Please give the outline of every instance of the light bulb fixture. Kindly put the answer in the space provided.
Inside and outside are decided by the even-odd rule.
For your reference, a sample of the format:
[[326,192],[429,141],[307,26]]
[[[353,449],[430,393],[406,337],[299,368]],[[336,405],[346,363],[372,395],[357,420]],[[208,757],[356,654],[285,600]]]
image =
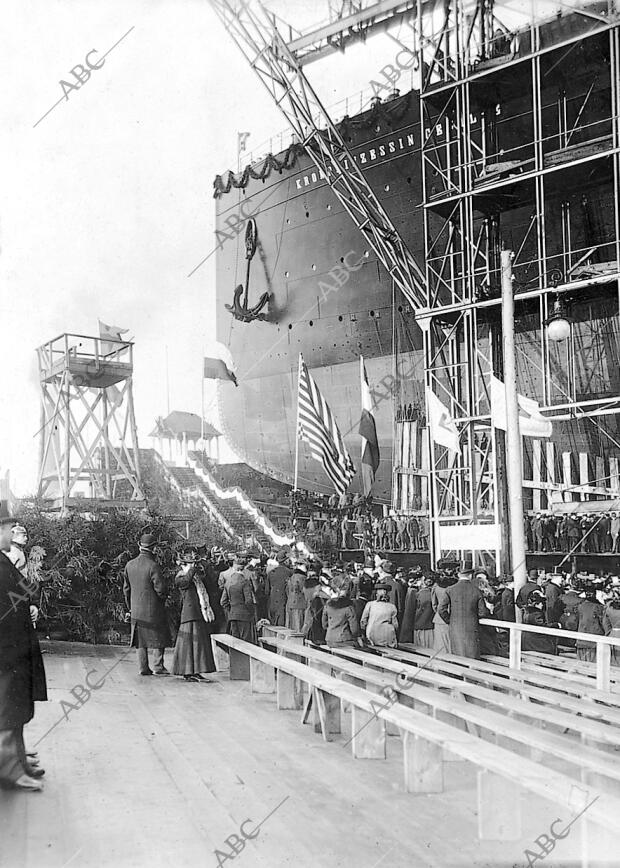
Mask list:
[[546,325],[547,337],[554,342],[558,342],[567,339],[570,335],[571,327],[565,302],[558,296],[556,296],[551,314],[547,320]]

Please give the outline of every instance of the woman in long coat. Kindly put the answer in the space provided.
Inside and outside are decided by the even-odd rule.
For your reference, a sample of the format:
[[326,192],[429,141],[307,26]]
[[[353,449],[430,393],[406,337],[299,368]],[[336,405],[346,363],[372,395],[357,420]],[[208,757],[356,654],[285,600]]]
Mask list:
[[[605,635],[605,629],[603,624],[604,608],[602,604],[597,601],[595,588],[588,585],[585,589],[585,599],[578,608],[578,632],[600,635]],[[596,644],[580,638],[576,640],[577,659],[592,662],[596,662]]]
[[415,646],[426,648],[433,648],[434,640],[434,615],[432,603],[432,593],[431,589],[433,584],[432,578],[426,576],[423,578],[422,587],[418,590],[414,624],[414,631],[413,642]]
[[297,633],[302,632],[304,621],[304,615],[306,607],[306,600],[304,594],[304,583],[306,579],[306,569],[302,566],[297,566],[287,582],[286,618],[285,622],[285,626]]
[[196,682],[205,681],[200,673],[216,672],[211,643],[211,631],[215,618],[206,589],[195,564],[186,564],[180,569],[175,578],[175,585],[181,590],[182,602],[181,621],[175,645],[172,664],[172,674],[182,675],[186,681]]
[[446,589],[448,585],[454,583],[451,578],[439,576],[431,591],[431,598],[434,615],[433,618],[433,651],[451,654],[450,631],[449,624],[442,618],[438,611],[441,604],[446,596]]
[[386,584],[380,584],[375,587],[375,600],[368,602],[363,611],[360,623],[361,629],[365,632],[369,642],[373,645],[381,647],[396,647],[397,641],[398,620],[396,606],[388,601],[390,586]]
[[[612,598],[608,602],[605,608],[603,619],[603,624],[606,635],[620,640],[620,589],[615,587],[612,591]],[[611,646],[611,661],[613,665],[620,665],[620,646]]]
[[[535,590],[530,593],[527,599],[527,605],[523,611],[523,623],[534,626],[548,627],[545,617],[546,600],[545,595],[542,591]],[[522,650],[556,655],[557,651],[555,637],[540,633],[535,633],[525,630],[522,634]]]
[[325,637],[326,644],[331,647],[339,647],[354,646],[359,635],[359,623],[350,596],[350,580],[343,575],[336,575],[332,580],[332,588],[336,593],[335,597],[327,601],[322,611],[322,625],[326,632]]

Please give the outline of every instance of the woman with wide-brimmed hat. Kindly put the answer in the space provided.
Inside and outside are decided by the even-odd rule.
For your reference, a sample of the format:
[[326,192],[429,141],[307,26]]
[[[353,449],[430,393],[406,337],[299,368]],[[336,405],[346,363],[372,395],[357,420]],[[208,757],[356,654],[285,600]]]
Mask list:
[[175,585],[180,589],[182,596],[181,621],[175,645],[171,672],[175,675],[182,675],[186,681],[198,682],[209,680],[202,678],[201,673],[216,672],[210,637],[215,619],[209,596],[198,570],[198,565],[191,557],[182,562],[175,578]]
[[374,593],[375,599],[366,604],[360,622],[361,627],[364,631],[369,642],[373,645],[383,647],[397,647],[398,616],[396,606],[389,601],[391,586],[385,582],[381,582],[375,585]]
[[343,573],[334,573],[330,583],[333,596],[324,606],[322,614],[322,625],[326,632],[325,637],[326,644],[331,647],[354,646],[359,635],[359,623],[350,597],[351,579]]

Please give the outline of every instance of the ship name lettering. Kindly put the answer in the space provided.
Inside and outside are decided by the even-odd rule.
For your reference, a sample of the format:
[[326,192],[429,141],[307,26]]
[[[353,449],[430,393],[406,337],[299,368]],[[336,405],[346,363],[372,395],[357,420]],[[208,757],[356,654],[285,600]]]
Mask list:
[[[414,146],[415,138],[413,134],[407,134],[406,143],[399,137],[397,141],[391,140],[384,144],[379,145],[378,148],[372,148],[367,152],[363,152],[353,155],[354,160],[359,162],[364,165],[369,162],[376,161],[378,158],[385,157],[387,153],[392,154],[396,153],[397,147],[396,141],[398,142],[398,149],[402,150],[406,147],[410,147]],[[326,175],[323,169],[295,179],[295,185],[298,190],[316,183],[320,179],[325,179]],[[350,168],[349,161],[346,157],[343,162],[346,171]]]

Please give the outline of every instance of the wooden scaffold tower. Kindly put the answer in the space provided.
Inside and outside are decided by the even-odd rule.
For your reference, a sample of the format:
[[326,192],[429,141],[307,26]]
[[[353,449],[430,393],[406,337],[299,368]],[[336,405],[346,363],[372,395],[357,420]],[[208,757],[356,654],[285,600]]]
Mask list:
[[100,505],[141,507],[145,503],[141,484],[138,448],[132,389],[133,367],[133,342],[65,333],[37,348],[41,393],[41,418],[38,496],[54,509],[84,508],[88,501],[95,501]]

